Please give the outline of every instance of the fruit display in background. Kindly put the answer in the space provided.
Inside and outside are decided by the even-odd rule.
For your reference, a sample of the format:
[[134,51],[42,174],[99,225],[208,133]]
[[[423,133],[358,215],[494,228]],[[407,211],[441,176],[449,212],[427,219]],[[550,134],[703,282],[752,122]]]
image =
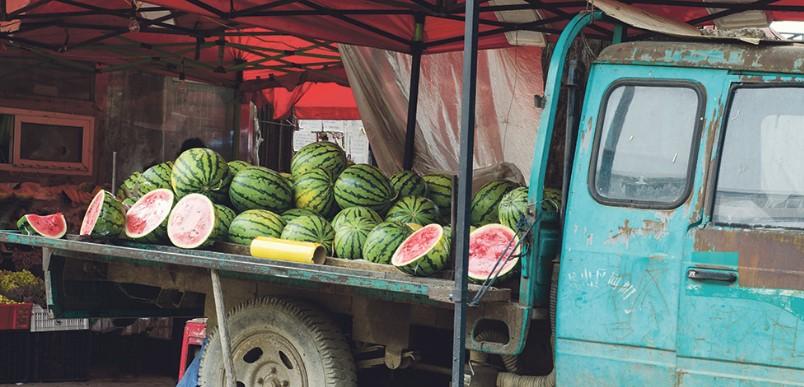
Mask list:
[[499,222],[513,230],[517,230],[517,224],[522,217],[527,215],[528,207],[528,187],[518,187],[505,194],[500,201],[498,205],[498,216]]
[[323,169],[328,172],[332,176],[338,176],[346,167],[347,158],[343,149],[337,144],[330,142],[315,142],[303,146],[299,151],[294,154],[291,160],[291,173],[294,179],[299,176],[312,169],[318,168]]
[[429,276],[444,268],[449,258],[449,241],[444,232],[443,227],[438,224],[434,223],[425,226],[414,232],[403,241],[395,251],[390,262],[400,270],[408,274],[416,276]]
[[449,175],[435,174],[430,174],[422,177],[426,184],[426,196],[435,203],[439,210],[441,223],[445,224],[449,223],[451,216],[452,192],[452,179]]
[[125,222],[125,212],[122,203],[115,198],[110,192],[103,190],[99,190],[88,207],[83,219],[79,234],[82,236],[86,236],[106,238],[116,238],[122,235]]
[[140,176],[140,182],[139,193],[144,194],[152,191],[156,189],[168,189],[172,190],[171,178],[173,165],[173,161],[168,161],[153,166],[145,170]]
[[234,177],[230,186],[229,195],[232,205],[239,211],[254,209],[264,209],[280,213],[292,207],[294,194],[291,184],[277,172],[264,167],[250,167],[238,172]]
[[474,195],[471,205],[471,225],[480,226],[491,223],[495,223],[499,221],[498,210],[498,205],[504,195],[519,186],[517,184],[508,180],[494,180],[483,185]]
[[427,187],[426,183],[422,177],[412,171],[401,171],[390,177],[390,182],[398,198],[406,196],[425,196]]
[[356,164],[345,169],[336,180],[334,189],[336,202],[342,208],[346,208],[359,206],[371,208],[379,213],[383,213],[390,205],[395,196],[394,190],[389,181],[378,168],[372,166],[367,164]]
[[27,214],[22,216],[16,223],[18,230],[27,235],[35,235],[57,239],[61,238],[67,233],[67,224],[62,212],[48,215]]
[[404,223],[413,223],[421,225],[425,224],[436,223],[439,218],[439,212],[437,207],[431,200],[424,197],[416,196],[406,196],[397,201],[388,211],[386,216],[386,220],[391,221],[396,221]]
[[212,198],[213,192],[221,190],[225,185],[228,172],[228,165],[220,154],[208,148],[192,148],[181,153],[174,163],[171,174],[171,181],[173,189],[179,199],[190,193],[198,193]]
[[229,161],[227,164],[232,175],[233,177],[238,172],[242,170],[253,166],[253,165],[245,161],[239,160],[232,160],[234,161]]
[[250,245],[253,239],[259,236],[279,238],[286,224],[282,217],[271,211],[255,209],[242,212],[233,219],[228,229],[228,241],[243,245]]
[[136,201],[141,195],[140,192],[140,186],[142,178],[141,172],[137,171],[134,173],[121,183],[117,191],[117,197],[120,201],[129,198],[130,198]]

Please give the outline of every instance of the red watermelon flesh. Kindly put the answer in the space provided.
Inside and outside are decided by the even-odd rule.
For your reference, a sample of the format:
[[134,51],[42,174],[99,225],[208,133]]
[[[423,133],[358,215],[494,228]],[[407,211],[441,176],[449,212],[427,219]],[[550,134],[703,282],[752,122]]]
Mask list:
[[400,246],[395,253],[393,262],[398,265],[402,265],[411,262],[429,252],[442,236],[443,230],[439,227],[435,227],[438,225],[433,224],[418,230],[407,239]]
[[[469,243],[468,276],[472,280],[481,282],[494,275],[491,270],[496,269],[498,279],[503,279],[515,269],[518,263],[520,250],[517,245],[518,239],[514,231],[502,224],[490,224],[479,228],[471,233]],[[498,259],[502,256],[508,259],[497,264]]]
[[80,229],[79,235],[90,235],[95,226],[100,215],[104,199],[104,195],[103,191],[99,191],[95,196],[91,202],[85,214],[82,225]]
[[56,213],[49,215],[42,215],[30,214],[24,215],[24,222],[37,233],[42,236],[50,238],[61,238],[67,233],[67,226],[66,221],[62,213]]
[[183,248],[195,248],[206,244],[210,239],[216,225],[215,210],[212,201],[204,195],[194,193],[183,197],[175,206],[169,216],[167,232],[170,240],[175,246]]
[[126,213],[125,234],[131,238],[138,238],[149,234],[159,227],[168,217],[173,204],[174,196],[173,192],[167,189],[156,189],[142,196]]

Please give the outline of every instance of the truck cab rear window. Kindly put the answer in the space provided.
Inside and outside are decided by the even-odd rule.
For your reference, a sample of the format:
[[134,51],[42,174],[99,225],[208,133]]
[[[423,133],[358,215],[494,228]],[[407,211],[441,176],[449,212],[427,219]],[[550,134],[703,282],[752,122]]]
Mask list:
[[698,130],[701,105],[701,92],[693,85],[686,83],[645,83],[641,82],[616,83],[607,94],[598,122],[598,128],[590,183],[593,196],[599,201],[606,204],[654,208],[672,208],[684,201],[688,195],[691,167]]
[[713,219],[716,223],[725,224],[790,228],[804,228],[804,87],[744,87],[735,89],[732,99],[726,124],[715,197]]

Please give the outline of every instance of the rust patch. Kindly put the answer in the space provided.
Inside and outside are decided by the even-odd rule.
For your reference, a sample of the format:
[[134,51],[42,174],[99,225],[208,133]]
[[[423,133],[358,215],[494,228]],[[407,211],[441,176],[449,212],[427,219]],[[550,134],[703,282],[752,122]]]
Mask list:
[[702,161],[703,177],[694,206],[690,214],[690,224],[696,224],[700,222],[703,217],[703,212],[709,208],[707,204],[709,199],[707,193],[714,189],[713,184],[710,188],[710,177],[715,175],[713,168],[717,167],[715,152],[715,143],[720,134],[718,129],[722,126],[721,123],[723,116],[725,100],[720,99],[714,114],[706,128],[705,132],[702,134],[706,136],[706,142],[703,155],[699,157]]
[[717,229],[700,229],[695,232],[694,239],[694,247],[696,251],[713,251],[738,252],[738,280],[740,285],[745,287],[804,290],[804,233],[786,230],[739,230]]
[[632,237],[635,236],[647,236],[652,237],[658,240],[662,238],[666,235],[667,217],[661,217],[660,220],[648,219],[643,220],[641,226],[637,227],[632,227],[628,219],[623,220],[623,225],[618,227],[617,232],[610,237],[607,242],[612,243],[621,242],[628,246]]

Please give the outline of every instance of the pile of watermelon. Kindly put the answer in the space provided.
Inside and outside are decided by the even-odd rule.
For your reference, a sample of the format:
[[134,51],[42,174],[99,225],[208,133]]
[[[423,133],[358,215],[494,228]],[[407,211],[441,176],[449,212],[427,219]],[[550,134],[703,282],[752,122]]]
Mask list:
[[[319,243],[330,255],[346,259],[363,259],[375,263],[393,265],[403,272],[418,276],[430,276],[445,268],[450,256],[450,227],[452,180],[450,176],[438,174],[421,176],[409,170],[387,177],[376,167],[366,164],[351,164],[340,146],[330,142],[316,142],[303,147],[293,157],[289,174],[239,161],[226,162],[218,153],[206,148],[196,148],[185,151],[174,161],[168,161],[132,175],[122,183],[116,196],[106,191],[97,192],[87,210],[79,233],[90,238],[124,239],[144,243],[167,244],[189,249],[207,247],[218,241],[248,245],[258,236]],[[484,281],[501,255],[507,257],[494,274],[504,278],[517,268],[519,245],[516,230],[522,226],[528,212],[528,189],[505,179],[486,183],[474,196],[471,208],[472,233],[470,240],[470,279]]]

